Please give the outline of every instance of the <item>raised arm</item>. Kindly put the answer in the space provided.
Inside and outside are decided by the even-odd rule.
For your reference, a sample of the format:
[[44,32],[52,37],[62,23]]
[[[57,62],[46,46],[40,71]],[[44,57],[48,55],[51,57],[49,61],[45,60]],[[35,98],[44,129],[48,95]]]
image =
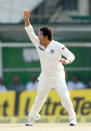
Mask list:
[[37,36],[36,36],[32,26],[30,23],[29,19],[30,15],[30,10],[25,10],[24,13],[24,17],[25,25],[25,29],[30,39],[33,43],[36,47],[37,46],[39,42],[39,40]]

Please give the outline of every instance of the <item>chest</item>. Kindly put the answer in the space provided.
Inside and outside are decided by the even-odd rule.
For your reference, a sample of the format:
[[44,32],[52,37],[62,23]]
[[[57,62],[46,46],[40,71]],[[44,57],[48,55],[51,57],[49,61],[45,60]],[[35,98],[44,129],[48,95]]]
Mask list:
[[40,57],[40,58],[47,59],[57,59],[60,55],[57,50],[56,48],[51,47],[49,48],[44,49],[42,48],[38,48],[38,53]]

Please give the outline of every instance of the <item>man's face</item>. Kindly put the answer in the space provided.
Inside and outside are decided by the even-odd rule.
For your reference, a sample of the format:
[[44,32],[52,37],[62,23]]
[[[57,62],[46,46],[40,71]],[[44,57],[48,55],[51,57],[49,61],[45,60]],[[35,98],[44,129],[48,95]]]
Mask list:
[[46,40],[47,40],[47,36],[43,36],[43,32],[39,31],[38,36],[39,41],[40,39],[40,45],[44,45]]
[[16,75],[14,75],[13,80],[14,83],[17,84],[19,83],[19,77]]
[[3,80],[4,79],[0,78],[0,85],[3,85]]
[[88,83],[88,85],[91,89],[91,79]]
[[78,82],[79,81],[79,77],[76,75],[75,74],[72,78],[73,82]]
[[32,77],[32,81],[33,83],[36,82],[36,76],[34,75],[32,75],[31,79]]

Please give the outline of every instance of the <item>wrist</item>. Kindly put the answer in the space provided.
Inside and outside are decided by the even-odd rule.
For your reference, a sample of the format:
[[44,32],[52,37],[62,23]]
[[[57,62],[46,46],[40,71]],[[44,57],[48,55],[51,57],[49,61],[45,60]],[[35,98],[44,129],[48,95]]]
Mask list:
[[71,60],[65,60],[65,64],[70,64],[71,62]]
[[29,21],[29,17],[23,19],[26,21]]
[[30,24],[29,18],[26,18],[25,21],[25,26],[29,26]]
[[66,64],[66,60],[64,58],[64,64]]

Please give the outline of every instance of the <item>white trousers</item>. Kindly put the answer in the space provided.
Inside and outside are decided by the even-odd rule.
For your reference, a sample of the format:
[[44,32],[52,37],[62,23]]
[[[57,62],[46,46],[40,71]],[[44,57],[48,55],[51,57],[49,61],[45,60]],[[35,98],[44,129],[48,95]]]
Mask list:
[[49,91],[53,88],[56,89],[56,90],[61,98],[61,102],[63,106],[66,110],[67,111],[69,116],[69,120],[72,119],[76,118],[76,113],[74,111],[72,101],[71,101],[69,92],[67,88],[65,80],[64,79],[59,82],[55,82],[51,81],[41,80],[39,81],[39,85],[37,91],[37,95],[35,99],[34,103],[30,111],[29,116],[30,119],[36,116],[40,111],[45,101]]

